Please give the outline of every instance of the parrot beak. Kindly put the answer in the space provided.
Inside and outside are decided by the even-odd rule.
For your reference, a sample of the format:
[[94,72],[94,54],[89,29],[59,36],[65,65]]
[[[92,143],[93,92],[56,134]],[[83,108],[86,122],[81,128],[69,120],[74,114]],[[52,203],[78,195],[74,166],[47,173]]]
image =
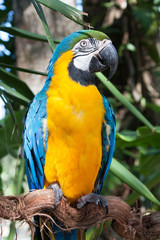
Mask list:
[[96,72],[105,70],[108,66],[110,69],[110,73],[108,78],[111,79],[116,71],[118,64],[118,56],[117,52],[115,48],[110,40],[106,40],[100,48],[100,49],[96,55],[95,54],[91,60],[89,68],[91,72]]
[[111,79],[115,73],[118,65],[118,55],[116,50],[112,43],[111,42],[108,44],[103,48],[100,51],[98,55],[98,56],[104,65],[107,65],[104,67],[110,67],[110,73],[108,78]]

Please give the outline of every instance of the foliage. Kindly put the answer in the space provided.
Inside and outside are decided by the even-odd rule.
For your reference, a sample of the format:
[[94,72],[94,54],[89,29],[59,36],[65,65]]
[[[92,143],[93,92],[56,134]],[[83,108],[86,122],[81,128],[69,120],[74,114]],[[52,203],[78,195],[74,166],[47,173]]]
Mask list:
[[[140,83],[146,90],[148,86],[144,86],[145,79],[143,78],[145,71],[149,72],[153,79],[160,79],[160,61],[158,52],[156,46],[153,42],[157,41],[159,21],[159,11],[158,9],[159,1],[145,1],[139,0],[135,1],[129,0],[127,7],[123,10],[114,0],[103,4],[103,11],[109,13],[113,8],[121,13],[122,16],[110,23],[99,24],[97,17],[88,20],[95,26],[97,30],[101,30],[111,37],[116,45],[119,55],[119,67],[114,80],[116,86],[109,82],[105,76],[101,73],[95,74],[103,84],[99,83],[99,88],[105,95],[110,96],[110,102],[111,102],[117,117],[117,136],[115,153],[111,168],[103,190],[103,194],[113,193],[121,195],[125,191],[121,183],[124,182],[131,188],[127,196],[128,203],[134,204],[138,198],[139,205],[147,208],[151,208],[150,202],[154,203],[153,207],[157,209],[160,203],[157,199],[160,199],[160,193],[158,184],[160,180],[160,128],[155,120],[160,111],[160,108],[151,96],[146,91],[142,91],[136,100],[134,93],[137,85]],[[0,96],[5,104],[7,114],[4,119],[0,121],[0,157],[2,160],[0,164],[0,172],[4,172],[2,164],[4,157],[10,155],[17,164],[15,175],[16,182],[14,190],[15,194],[20,194],[23,190],[24,176],[24,161],[19,158],[19,151],[22,141],[21,136],[23,127],[22,120],[27,105],[33,97],[33,94],[27,86],[16,76],[16,71],[25,71],[37,74],[45,75],[45,73],[35,72],[33,70],[14,67],[14,62],[12,56],[4,56],[0,58]],[[45,0],[32,0],[33,4],[42,21],[45,30],[46,36],[40,35],[12,27],[7,27],[3,24],[6,20],[6,10],[2,12],[0,19],[1,24],[0,29],[16,36],[33,39],[36,41],[48,41],[53,52],[54,50],[54,44],[60,41],[53,39],[51,35],[42,9],[40,3],[53,10],[59,11],[68,18],[79,24],[85,24],[81,19],[83,14],[72,7],[57,0],[43,1]],[[3,183],[0,176],[0,189],[3,190]],[[10,0],[4,3],[10,9]],[[87,238],[93,234],[92,229],[88,234]],[[11,64],[13,66],[1,64],[1,62]],[[7,67],[11,69],[11,72],[6,71]],[[11,49],[12,55],[14,51],[12,45]],[[121,118],[120,112],[125,112]],[[146,57],[149,57],[149,64]],[[97,5],[95,10],[98,11]],[[8,43],[2,43],[7,45]]]
[[[14,64],[15,60],[15,56],[14,51],[15,53],[14,44],[14,39],[10,34],[9,36],[5,35],[3,38],[0,31],[0,63],[3,62],[9,63],[10,64]],[[11,24],[13,20],[12,2],[11,0],[10,0],[9,0],[2,2],[3,4],[1,5],[0,12],[0,23],[4,28],[11,25]],[[3,45],[3,49],[2,47]]]

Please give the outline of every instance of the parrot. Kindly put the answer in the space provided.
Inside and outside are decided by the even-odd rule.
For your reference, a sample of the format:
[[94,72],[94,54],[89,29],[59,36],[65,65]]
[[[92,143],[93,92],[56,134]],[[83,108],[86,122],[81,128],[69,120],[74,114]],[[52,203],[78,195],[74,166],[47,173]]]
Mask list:
[[[34,98],[29,105],[24,119],[23,146],[27,179],[30,190],[51,188],[54,192],[55,196],[55,208],[63,195],[69,203],[80,209],[87,203],[92,202],[105,207],[108,209],[107,200],[100,195],[102,187],[111,163],[115,146],[116,131],[115,128],[115,116],[109,101],[98,90],[95,77],[95,72],[102,72],[109,67],[109,80],[115,74],[118,63],[118,57],[117,52],[109,37],[105,33],[95,30],[79,30],[64,38],[57,46],[51,58],[48,68],[48,74],[43,88]],[[81,230],[64,231],[56,225],[50,223],[48,227],[53,230],[47,234],[43,233],[40,234],[40,227],[36,226],[37,239],[73,240],[85,239],[85,233],[82,234]],[[36,223],[40,222],[40,216],[34,219]],[[55,220],[60,225],[62,224]]]

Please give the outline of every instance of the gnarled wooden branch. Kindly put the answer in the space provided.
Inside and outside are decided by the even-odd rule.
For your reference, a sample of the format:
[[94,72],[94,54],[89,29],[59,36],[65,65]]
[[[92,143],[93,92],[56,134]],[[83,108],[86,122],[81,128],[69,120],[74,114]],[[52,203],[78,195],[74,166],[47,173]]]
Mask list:
[[48,216],[50,220],[53,215],[65,226],[64,230],[68,230],[76,228],[82,229],[86,229],[98,223],[103,222],[109,219],[113,220],[112,223],[112,227],[118,234],[126,239],[135,240],[140,240],[146,239],[150,240],[157,239],[160,235],[160,212],[153,212],[143,216],[130,209],[129,205],[119,198],[111,196],[107,196],[106,198],[108,201],[108,206],[109,210],[107,215],[105,208],[97,206],[96,204],[90,203],[85,205],[82,209],[78,209],[74,208],[69,205],[64,197],[60,201],[56,209],[54,209],[54,192],[50,189],[43,189],[31,192],[25,195],[18,196],[0,196],[0,218],[5,219],[9,219],[13,221],[26,221],[30,226],[33,234],[33,226],[31,222],[31,218],[36,215]]

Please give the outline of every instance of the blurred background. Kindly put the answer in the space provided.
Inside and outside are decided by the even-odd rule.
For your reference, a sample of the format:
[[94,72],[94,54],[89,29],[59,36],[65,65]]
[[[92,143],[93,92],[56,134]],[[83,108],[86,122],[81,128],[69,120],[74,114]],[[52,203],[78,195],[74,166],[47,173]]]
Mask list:
[[[84,20],[96,29],[102,31],[108,35],[111,39],[118,52],[119,58],[119,64],[117,72],[111,81],[114,85],[137,110],[155,127],[156,131],[147,127],[137,118],[97,79],[98,88],[110,101],[116,116],[117,142],[114,157],[148,187],[157,199],[160,199],[160,136],[159,132],[160,118],[160,0],[112,0],[108,1],[102,0],[88,0],[80,1],[69,0],[64,2],[88,13],[88,17],[84,17]],[[48,63],[52,53],[46,40],[34,37],[26,37],[26,32],[14,33],[14,27],[40,35],[45,35],[42,24],[30,0],[0,0],[0,190],[3,195],[18,195],[28,191],[25,173],[24,159],[20,155],[22,140],[22,134],[23,126],[22,121],[28,104],[35,94],[39,92],[44,84],[46,77]],[[135,206],[142,212],[149,210],[159,210],[159,208],[141,195],[131,189],[129,185],[110,170],[103,189],[103,195],[115,195],[124,198],[131,206]],[[59,13],[51,11],[49,8],[43,7],[44,12],[52,35],[57,42],[73,32],[84,28]],[[101,225],[97,231],[93,228],[87,231],[87,239],[97,239],[100,232],[102,233],[99,239],[121,239],[112,230],[107,221],[101,230]],[[14,226],[7,221],[0,222],[4,230],[0,230],[0,239],[15,239],[15,233]],[[30,232],[28,227],[24,223],[21,227],[16,224],[18,239],[30,239]],[[29,74],[17,68],[18,67],[30,70]],[[33,71],[38,71],[43,72],[43,75],[33,73]]]

